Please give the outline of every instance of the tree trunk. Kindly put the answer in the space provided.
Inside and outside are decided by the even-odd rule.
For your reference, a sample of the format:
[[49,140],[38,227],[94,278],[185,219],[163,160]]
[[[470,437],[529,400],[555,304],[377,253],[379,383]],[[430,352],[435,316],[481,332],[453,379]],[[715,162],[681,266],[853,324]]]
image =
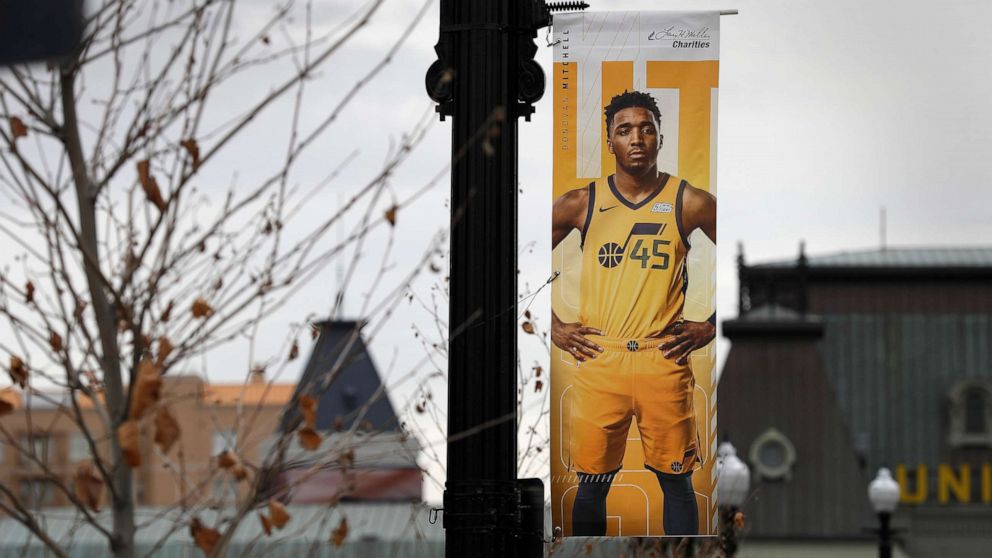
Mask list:
[[84,263],[85,273],[102,349],[101,361],[106,403],[112,431],[108,433],[111,443],[109,462],[113,486],[110,491],[113,521],[111,546],[114,556],[121,558],[134,558],[134,503],[132,493],[132,471],[124,461],[116,430],[126,417],[127,403],[122,378],[117,331],[117,313],[108,295],[106,279],[100,269],[100,258],[96,222],[96,193],[86,165],[80,138],[74,87],[75,81],[75,60],[67,60],[60,69],[63,116],[63,142],[70,162],[77,198],[79,213],[79,244]]

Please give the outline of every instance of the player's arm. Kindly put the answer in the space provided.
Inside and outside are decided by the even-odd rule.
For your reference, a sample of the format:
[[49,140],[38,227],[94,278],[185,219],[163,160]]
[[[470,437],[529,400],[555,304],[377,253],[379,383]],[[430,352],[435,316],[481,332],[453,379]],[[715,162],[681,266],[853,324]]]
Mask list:
[[[580,188],[565,193],[554,202],[552,214],[552,250],[575,229],[582,230],[588,212],[589,194],[588,188]],[[562,350],[569,353],[580,362],[590,358],[595,358],[597,352],[604,350],[584,336],[588,334],[603,334],[600,330],[585,326],[579,322],[565,323],[552,311],[551,339],[554,344]]]
[[585,223],[585,219],[588,211],[589,195],[589,188],[580,188],[566,192],[554,202],[552,210],[552,250],[575,229],[581,230]]
[[[662,332],[662,336],[667,338],[658,348],[664,352],[665,357],[684,365],[692,352],[706,346],[715,336],[715,314],[708,320],[703,322],[681,321],[675,322]],[[687,185],[683,193],[681,217],[686,236],[698,228],[712,241],[716,243],[716,198],[706,191]]]
[[700,229],[715,244],[717,231],[716,198],[710,193],[687,184],[683,192],[683,205],[681,218],[687,238],[696,228]]

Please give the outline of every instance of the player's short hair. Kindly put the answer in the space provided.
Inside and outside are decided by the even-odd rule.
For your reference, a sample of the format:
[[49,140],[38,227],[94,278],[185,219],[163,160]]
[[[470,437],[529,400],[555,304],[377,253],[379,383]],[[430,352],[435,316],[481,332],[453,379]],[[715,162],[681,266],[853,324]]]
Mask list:
[[609,135],[613,122],[614,116],[621,110],[628,108],[643,108],[650,111],[654,116],[659,125],[661,120],[661,113],[656,101],[653,96],[647,93],[639,91],[625,91],[618,95],[614,96],[604,110],[606,122],[607,132]]

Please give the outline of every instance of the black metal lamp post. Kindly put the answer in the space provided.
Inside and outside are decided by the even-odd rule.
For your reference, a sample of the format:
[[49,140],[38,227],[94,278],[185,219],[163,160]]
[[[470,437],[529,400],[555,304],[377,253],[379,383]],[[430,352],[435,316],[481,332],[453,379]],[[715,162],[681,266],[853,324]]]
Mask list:
[[0,0],[0,66],[18,64],[61,57],[70,54],[78,48],[84,27],[83,18],[83,0],[33,0],[29,2],[18,0]]
[[720,534],[726,556],[733,557],[736,553],[738,545],[737,537],[739,529],[737,515],[748,494],[750,481],[750,473],[746,464],[737,456],[735,447],[729,442],[722,442],[718,449],[718,459],[717,463],[718,471],[717,491],[720,507],[720,514],[722,521]]
[[549,11],[543,0],[440,0],[440,35],[435,49],[438,57],[426,74],[426,88],[442,118],[452,117],[451,206],[447,477],[443,513],[447,557],[543,556],[543,483],[538,479],[517,479],[516,369],[517,355],[517,143],[518,117],[529,118],[544,91],[544,72],[534,60],[536,30],[549,24]]
[[879,519],[880,525],[878,530],[879,540],[879,558],[892,558],[892,539],[893,531],[890,526],[890,519],[898,504],[900,496],[900,488],[887,468],[880,468],[876,477],[869,485],[868,494],[871,504]]

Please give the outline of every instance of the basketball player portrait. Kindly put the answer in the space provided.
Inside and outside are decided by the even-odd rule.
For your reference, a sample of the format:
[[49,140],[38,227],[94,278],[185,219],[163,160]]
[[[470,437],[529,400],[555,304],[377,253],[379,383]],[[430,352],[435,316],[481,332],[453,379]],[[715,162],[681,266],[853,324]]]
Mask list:
[[552,311],[552,343],[575,358],[571,419],[571,467],[580,478],[572,512],[572,534],[576,536],[602,536],[606,534],[606,499],[615,476],[621,469],[631,421],[636,419],[647,468],[656,475],[664,495],[662,524],[666,535],[695,535],[699,533],[697,504],[692,484],[692,472],[701,466],[693,398],[695,382],[690,365],[690,354],[711,342],[715,335],[715,315],[700,323],[682,319],[687,283],[686,258],[690,249],[689,236],[698,229],[711,241],[716,242],[716,199],[711,194],[659,169],[657,159],[663,147],[660,110],[654,97],[644,92],[628,91],[614,97],[604,110],[608,149],[616,161],[616,173],[565,193],[553,203],[552,247],[556,246],[575,229],[581,233],[581,272],[578,322],[565,323]]

